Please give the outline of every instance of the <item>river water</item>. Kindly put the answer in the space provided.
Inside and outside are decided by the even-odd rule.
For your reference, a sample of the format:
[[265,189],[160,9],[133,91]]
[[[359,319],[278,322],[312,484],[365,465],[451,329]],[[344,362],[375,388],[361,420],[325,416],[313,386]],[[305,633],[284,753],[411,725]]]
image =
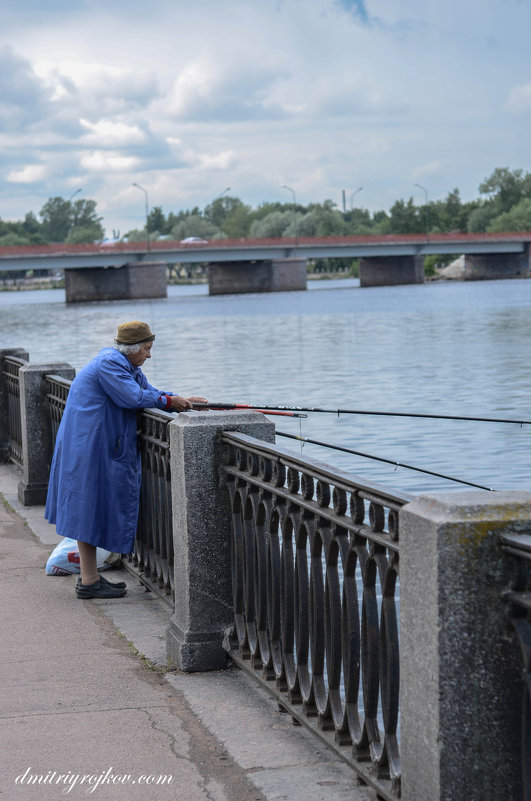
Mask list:
[[[451,282],[360,289],[358,280],[309,281],[309,291],[209,297],[207,286],[168,287],[168,299],[65,305],[63,290],[0,292],[0,347],[25,347],[32,362],[66,361],[79,370],[100,348],[112,343],[118,323],[133,319],[146,320],[157,334],[152,359],[143,366],[151,383],[184,395],[201,394],[214,401],[480,416],[531,420],[531,280]],[[530,489],[531,426],[382,417],[312,414],[306,420],[272,417],[279,430],[329,442],[498,489]],[[340,452],[279,438],[280,444],[307,455],[399,491],[411,493],[468,489],[457,483]]]

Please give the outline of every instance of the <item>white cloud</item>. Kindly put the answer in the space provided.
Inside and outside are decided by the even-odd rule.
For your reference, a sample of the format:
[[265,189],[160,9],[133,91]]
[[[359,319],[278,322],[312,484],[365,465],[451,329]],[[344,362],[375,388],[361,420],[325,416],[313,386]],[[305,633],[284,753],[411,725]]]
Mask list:
[[175,80],[168,99],[167,110],[177,120],[223,120],[228,121],[253,119],[279,115],[270,100],[271,90],[283,76],[283,71],[274,65],[268,65],[267,60],[249,63],[243,71],[240,64],[233,61],[233,53],[217,59],[204,55],[185,64]]
[[144,132],[136,125],[131,125],[121,122],[115,122],[107,120],[103,120],[93,123],[85,119],[80,120],[82,126],[89,131],[85,138],[86,144],[92,144],[96,143],[101,147],[112,147],[139,144],[145,142],[146,137]]
[[213,155],[204,154],[199,156],[199,162],[202,167],[207,169],[226,170],[235,166],[237,162],[236,154],[233,151],[229,150]]
[[7,174],[6,181],[14,183],[21,183],[25,184],[36,183],[42,180],[46,177],[48,170],[45,165],[36,164],[26,165],[23,169],[13,170]]
[[103,151],[96,151],[96,152],[85,155],[79,160],[82,167],[91,172],[104,172],[108,170],[115,172],[125,172],[133,170],[139,166],[140,161],[137,157],[131,156],[123,156],[118,153],[107,152]]
[[55,103],[67,106],[74,103],[78,111],[97,118],[105,115],[120,114],[143,107],[159,94],[156,77],[152,72],[130,64],[126,67],[87,61],[83,59],[75,60],[54,61],[47,59],[35,63],[35,72],[52,93],[52,98]]

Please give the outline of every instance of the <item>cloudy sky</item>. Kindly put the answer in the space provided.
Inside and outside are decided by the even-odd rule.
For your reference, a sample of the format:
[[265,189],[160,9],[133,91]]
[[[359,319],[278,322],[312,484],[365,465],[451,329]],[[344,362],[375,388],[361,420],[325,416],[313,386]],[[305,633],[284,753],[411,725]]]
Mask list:
[[94,198],[108,234],[143,226],[145,195],[132,182],[148,190],[149,206],[162,206],[165,212],[206,205],[226,189],[253,207],[264,201],[291,201],[292,195],[281,184],[289,184],[302,204],[331,199],[341,206],[343,189],[348,202],[360,186],[355,204],[373,210],[388,208],[399,197],[425,201],[422,185],[433,199],[443,198],[457,186],[464,201],[477,197],[479,184],[496,166],[530,171],[531,69],[529,42],[531,0],[185,0],[4,0],[0,33],[0,217],[6,220],[22,219],[28,210],[38,212],[49,196]]

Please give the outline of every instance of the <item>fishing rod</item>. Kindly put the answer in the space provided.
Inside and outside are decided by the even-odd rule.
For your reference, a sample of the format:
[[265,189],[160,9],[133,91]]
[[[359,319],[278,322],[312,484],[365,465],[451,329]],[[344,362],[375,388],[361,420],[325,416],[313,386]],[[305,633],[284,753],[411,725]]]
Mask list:
[[202,403],[193,403],[193,409],[233,410],[243,408],[261,413],[267,415],[274,415],[298,418],[306,418],[309,416],[304,413],[281,410],[270,410],[248,406],[242,407],[235,404],[231,405]]
[[357,451],[348,447],[327,443],[297,435],[276,431],[277,435],[328,448],[334,450],[342,451],[347,453],[397,466],[452,481],[484,490],[491,491],[495,491],[491,488],[450,476],[425,469],[416,467],[397,461]]
[[510,419],[491,417],[467,416],[421,413],[382,411],[351,409],[333,409],[327,408],[278,405],[257,404],[257,405],[238,403],[207,403],[205,404],[194,404],[194,406],[213,409],[243,409],[260,411],[266,414],[271,414],[276,411],[289,411],[299,413],[324,413],[340,415],[345,414],[420,418],[453,420],[475,422],[507,423],[521,425],[531,424],[531,420]]

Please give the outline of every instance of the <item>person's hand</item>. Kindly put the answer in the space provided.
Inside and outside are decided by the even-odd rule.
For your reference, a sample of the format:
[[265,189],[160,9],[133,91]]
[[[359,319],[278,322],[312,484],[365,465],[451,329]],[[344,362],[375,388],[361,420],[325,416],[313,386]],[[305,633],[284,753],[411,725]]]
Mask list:
[[192,408],[192,405],[189,399],[176,395],[171,396],[171,408],[173,411],[180,412]]
[[185,398],[181,396],[176,395],[171,397],[171,407],[173,410],[178,412],[193,408],[194,403],[208,403],[207,399],[200,397],[193,396],[188,398]]

